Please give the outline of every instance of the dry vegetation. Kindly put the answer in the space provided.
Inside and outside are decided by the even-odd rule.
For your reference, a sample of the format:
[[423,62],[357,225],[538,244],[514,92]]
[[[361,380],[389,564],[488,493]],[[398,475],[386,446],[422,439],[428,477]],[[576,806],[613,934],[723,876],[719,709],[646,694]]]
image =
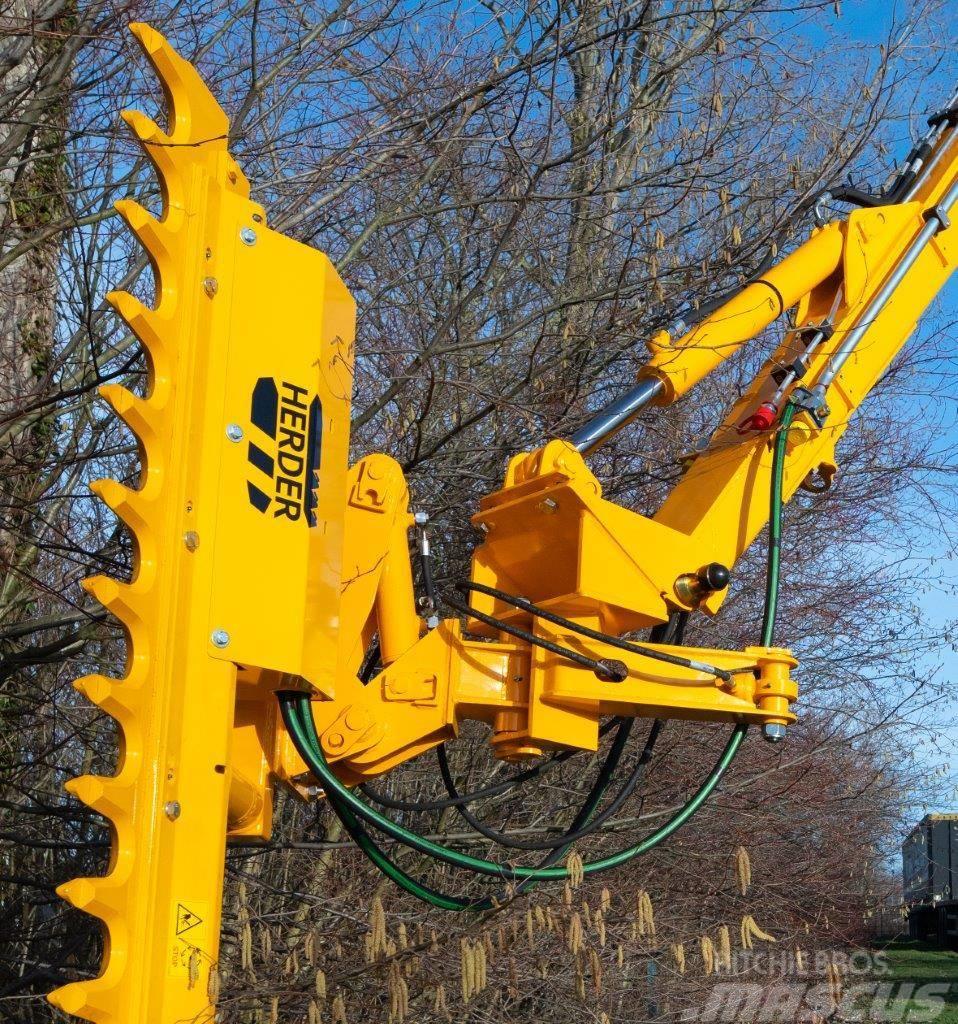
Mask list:
[[[880,178],[884,140],[908,135],[908,119],[939,99],[936,39],[948,38],[947,4],[918,0],[901,5],[908,24],[880,54],[843,45],[838,4],[793,0],[441,2],[113,4],[18,0],[0,4],[0,681],[0,878],[0,1018],[21,1024],[54,1020],[40,993],[96,968],[98,939],[91,921],[54,896],[60,880],[102,870],[109,838],[101,822],[61,791],[65,778],[113,765],[114,731],[68,685],[81,673],[122,663],[120,634],[78,587],[91,572],[129,573],[130,540],[84,486],[99,476],[136,479],[134,443],[94,396],[107,380],[143,386],[141,354],[102,300],[109,287],[152,288],[142,257],[113,215],[111,201],[132,194],[156,208],[156,186],[117,117],[125,105],[156,113],[160,96],[122,26],[148,19],[198,64],[233,120],[233,148],[275,226],[330,253],[360,304],[353,450],[395,454],[435,523],[443,587],[461,576],[473,539],[467,519],[479,496],[497,485],[508,454],[570,431],[628,380],[643,358],[642,341],[684,305],[743,280],[773,246],[782,252],[808,228],[809,196],[852,168]],[[746,969],[734,951],[749,943],[794,957],[858,940],[880,862],[921,771],[907,751],[938,711],[928,655],[940,641],[916,608],[916,586],[935,578],[912,559],[931,504],[948,502],[946,457],[921,419],[901,417],[901,393],[920,396],[943,386],[929,345],[890,373],[842,445],[840,486],[823,497],[801,496],[788,511],[782,635],[802,657],[803,719],[781,750],[750,741],[714,804],[654,855],[575,888],[539,890],[484,920],[431,912],[384,884],[324,810],[281,797],[273,843],[230,854],[219,998],[225,1021],[640,1021],[672,1017],[697,1004],[714,976]],[[757,344],[675,409],[623,434],[595,463],[610,497],[638,510],[653,509],[680,472],[679,458],[734,399],[768,346]],[[623,846],[683,799],[713,761],[722,731],[674,724],[663,734],[644,791],[582,855]],[[529,836],[567,818],[594,771],[583,754],[548,773],[529,794],[503,796],[482,814]],[[720,622],[696,622],[688,638],[733,647],[755,642],[761,612],[761,550],[745,558]],[[476,782],[497,771],[477,730],[456,745],[455,772]],[[434,759],[427,756],[396,773],[391,793],[439,794]],[[487,846],[448,810],[415,823],[481,851]],[[474,884],[402,855],[406,868],[455,888]]]

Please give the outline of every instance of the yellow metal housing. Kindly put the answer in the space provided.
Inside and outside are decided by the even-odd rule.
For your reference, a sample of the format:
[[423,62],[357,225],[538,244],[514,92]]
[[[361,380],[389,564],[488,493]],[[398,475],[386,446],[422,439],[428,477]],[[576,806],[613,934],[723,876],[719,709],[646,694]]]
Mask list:
[[354,315],[353,302],[325,256],[267,229],[263,208],[248,199],[249,185],[227,150],[228,120],[197,75],[152,28],[134,24],[133,32],[158,73],[169,104],[169,134],[137,111],[123,114],[161,176],[165,207],[159,220],[131,200],[116,206],[150,256],[156,281],[157,307],[149,310],[129,293],[113,293],[109,299],[143,344],[150,364],[149,393],[142,398],[116,385],[102,391],[140,440],[143,469],[137,491],[108,480],[92,487],[131,530],[136,543],[135,578],[128,584],[99,576],[86,582],[86,589],[123,623],[128,636],[128,667],[124,679],[91,676],[76,682],[78,690],[118,721],[122,741],[117,776],[76,778],[67,789],[113,824],[113,851],[108,875],[65,882],[57,891],[73,905],[103,920],[106,940],[102,976],[60,987],[49,1000],[69,1013],[105,1024],[150,1024],[210,1020],[210,973],[216,969],[226,835],[230,822],[237,835],[268,835],[270,783],[263,747],[262,705],[250,719],[248,701],[236,702],[236,662],[295,674],[332,694],[336,655]]

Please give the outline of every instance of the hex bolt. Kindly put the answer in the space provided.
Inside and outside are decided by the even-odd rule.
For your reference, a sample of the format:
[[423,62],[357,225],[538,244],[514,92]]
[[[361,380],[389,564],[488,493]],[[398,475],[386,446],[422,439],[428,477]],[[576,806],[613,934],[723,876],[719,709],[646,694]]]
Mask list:
[[414,521],[416,526],[423,526],[429,524],[429,516],[428,512],[422,511],[416,511],[414,514]]
[[255,245],[257,240],[257,234],[252,228],[246,227],[241,230],[240,235],[242,242],[248,246]]
[[169,820],[174,821],[180,816],[181,810],[181,806],[179,802],[174,800],[165,803],[164,808],[164,812]]
[[786,726],[776,723],[767,723],[763,725],[763,737],[766,741],[774,744],[783,741],[786,736]]
[[205,293],[209,298],[213,298],[216,294],[218,290],[218,283],[216,278],[210,277],[203,278],[203,288]]
[[226,434],[229,439],[234,442],[239,442],[244,437],[244,432],[241,426],[236,423],[230,423],[226,429]]
[[199,536],[197,532],[191,530],[184,533],[184,543],[187,550],[191,552],[195,551],[199,545]]
[[221,649],[227,647],[230,642],[230,636],[228,632],[222,629],[215,629],[211,635],[211,640],[214,646]]

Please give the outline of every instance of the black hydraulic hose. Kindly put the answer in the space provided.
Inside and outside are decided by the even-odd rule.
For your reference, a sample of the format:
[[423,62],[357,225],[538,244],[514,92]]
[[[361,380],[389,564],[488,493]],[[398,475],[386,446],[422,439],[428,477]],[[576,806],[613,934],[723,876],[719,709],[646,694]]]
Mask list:
[[[732,673],[712,666],[634,643],[590,628],[558,615],[525,599],[483,584],[468,581],[457,585],[459,590],[481,592],[570,631],[619,649],[644,656],[650,659],[698,671],[704,671],[728,682],[732,677]],[[494,624],[500,621],[468,607],[465,613],[485,622],[491,620]],[[518,627],[502,625],[505,631],[518,630]],[[444,599],[455,607],[462,606]],[[541,638],[535,638],[542,647]]]
[[[510,836],[502,831],[489,828],[463,805],[456,807],[459,813],[475,831],[505,847],[533,851],[548,850],[574,842],[594,833],[620,809],[633,793],[643,775],[663,726],[663,721],[655,719],[644,748],[635,767],[611,803],[598,814],[581,827],[573,831],[568,831],[552,839],[540,840],[526,840]],[[440,772],[447,789],[452,794],[456,793],[444,745],[437,748]],[[623,728],[616,736],[615,745],[627,738],[628,732]]]
[[[488,896],[473,900],[441,892],[425,885],[409,875],[375,843],[363,825],[344,802],[338,799],[333,791],[327,786],[326,795],[331,807],[340,819],[345,829],[368,858],[381,870],[403,888],[423,901],[444,909],[481,911],[490,909],[522,893],[536,884],[538,880],[535,876],[526,877],[498,896]],[[285,726],[306,765],[315,764],[314,752],[321,757],[321,748],[310,749],[307,723],[298,716],[297,705],[308,715],[308,701],[299,693],[278,693],[278,697]],[[622,743],[614,743],[586,800],[568,829],[567,835],[571,835],[585,824],[607,787],[617,765],[624,743],[624,737]],[[564,856],[572,840],[568,838],[565,843],[560,843],[536,865],[536,869],[551,868]]]
[[[450,865],[507,880],[567,880],[570,876],[570,867],[523,867],[500,863],[456,851],[410,830],[372,808],[340,781],[328,764],[312,719],[309,695],[298,692],[276,694],[280,700],[293,702],[300,707],[299,721],[308,742],[296,747],[326,793],[345,804],[349,811],[401,843]],[[658,846],[690,820],[715,789],[734,758],[747,732],[747,724],[738,724],[734,728],[725,748],[706,778],[688,801],[663,824],[639,842],[606,856],[583,862],[579,869],[584,877],[622,865]]]
[[[402,888],[424,902],[442,909],[460,911],[472,908],[473,901],[437,890],[422,883],[411,876],[383,851],[348,807],[331,793],[327,793],[327,801],[341,822],[347,833],[356,845],[379,870]],[[293,694],[277,694],[282,718],[287,731],[300,755],[306,763],[310,765],[309,746],[306,730],[300,718],[297,704]]]
[[[550,757],[497,783],[460,794],[454,797],[432,800],[404,800],[388,797],[366,782],[360,786],[365,795],[378,804],[391,809],[412,812],[437,811],[497,796],[502,794],[532,778],[536,777],[582,752],[576,749],[557,751]],[[604,736],[623,720],[616,717],[602,724],[599,731],[600,736]]]
[[[627,675],[627,669],[620,661],[592,659],[573,649],[535,635],[524,629],[478,611],[468,604],[445,594],[443,601],[462,614],[477,619],[485,624],[570,661],[594,672],[598,677],[614,681],[623,681]],[[480,585],[462,584],[459,589],[475,588]],[[588,635],[595,632],[585,633],[586,627],[578,627],[576,631]],[[556,616],[551,621],[567,622]],[[603,634],[594,633],[595,638],[604,638]],[[514,602],[521,599],[510,599]],[[546,614],[539,616],[545,618]]]
[[[612,803],[573,835],[566,834],[562,837],[545,840],[525,840],[512,837],[501,831],[489,827],[469,811],[457,790],[452,776],[444,744],[436,749],[442,779],[451,799],[455,799],[458,812],[475,831],[505,847],[529,850],[542,850],[552,848],[564,842],[572,842],[593,833],[621,807],[631,795],[644,773],[645,766],[650,758],[664,723],[655,719],[640,758]],[[668,622],[654,628],[650,635],[650,643],[681,642],[688,617],[687,613],[673,613]],[[627,719],[630,729],[632,719]],[[621,730],[616,739],[617,743],[621,735]]]

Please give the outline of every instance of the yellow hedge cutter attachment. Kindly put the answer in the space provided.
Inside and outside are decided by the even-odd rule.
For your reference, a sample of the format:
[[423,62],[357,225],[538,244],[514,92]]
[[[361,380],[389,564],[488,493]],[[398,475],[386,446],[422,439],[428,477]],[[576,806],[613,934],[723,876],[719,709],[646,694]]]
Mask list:
[[[471,576],[453,595],[434,592],[427,516],[411,514],[403,471],[390,456],[372,453],[348,468],[355,304],[327,257],[270,229],[228,147],[228,120],[191,65],[145,24],[131,28],[163,84],[170,119],[166,132],[138,111],[122,115],[156,168],[164,197],[160,219],[126,199],[116,207],[149,255],[155,278],[155,309],[122,292],[108,298],[144,346],[150,383],[143,397],[111,384],[102,394],[139,439],[142,473],[136,490],[105,479],[92,487],[134,534],[136,555],[131,583],[95,576],[85,586],[124,626],[129,640],[126,675],[78,679],[77,690],[118,721],[122,746],[116,776],[74,778],[67,789],[112,824],[112,857],[105,877],[76,879],[58,889],[67,901],[102,920],[106,938],[102,974],[58,988],[49,999],[66,1012],[102,1024],[176,1024],[214,1020],[225,841],[269,838],[273,787],[279,781],[309,800],[320,790],[364,853],[398,884],[435,906],[470,911],[567,873],[561,862],[570,844],[601,827],[633,791],[646,756],[600,812],[635,717],[653,718],[646,755],[665,717],[724,722],[733,728],[724,752],[688,804],[643,841],[583,866],[586,874],[625,863],[672,835],[714,790],[752,723],[777,742],[795,720],[794,657],[774,643],[781,506],[800,486],[827,487],[835,471],[835,446],[851,415],[888,365],[954,267],[958,238],[948,219],[958,195],[957,102],[937,114],[891,189],[877,196],[846,190],[822,197],[811,239],[734,295],[700,309],[697,322],[656,336],[637,386],[575,435],[512,458],[502,487],[482,501],[473,521],[485,537],[474,553]],[[796,324],[655,516],[645,517],[606,500],[584,457],[647,405],[672,402],[790,307]],[[483,825],[467,806],[514,780],[470,794],[457,793],[443,746],[468,718],[485,722],[497,757],[540,766],[576,750],[597,750],[601,733],[615,732],[597,779],[574,823],[554,840],[518,842]],[[368,783],[397,765],[433,748],[450,798],[434,804],[457,808],[476,829],[509,847],[544,851],[537,865],[521,868],[460,853],[408,830],[369,802],[395,807]],[[685,647],[681,636],[689,614],[718,612],[736,560],[768,523],[770,536],[765,618],[758,642],[742,652]],[[509,890],[477,900],[441,893],[412,878],[375,843],[373,830],[450,864],[511,884]],[[423,581],[416,596],[409,535],[414,534]],[[825,222],[829,202],[856,206],[846,218]],[[440,620],[441,603],[458,614]]]

